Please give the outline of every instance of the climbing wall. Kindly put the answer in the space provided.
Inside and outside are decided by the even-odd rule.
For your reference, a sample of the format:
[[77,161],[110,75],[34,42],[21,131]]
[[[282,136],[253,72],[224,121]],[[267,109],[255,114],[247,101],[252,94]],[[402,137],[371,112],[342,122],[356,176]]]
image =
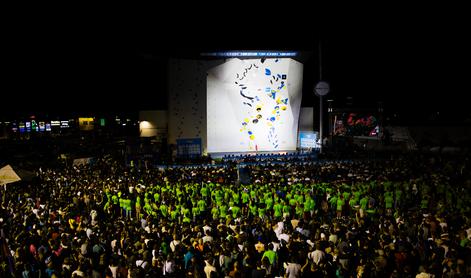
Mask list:
[[176,144],[176,139],[197,138],[201,138],[203,146],[203,153],[206,153],[206,132],[207,128],[206,113],[206,82],[207,70],[224,62],[223,60],[195,60],[171,59],[168,66],[169,72],[168,118],[168,140],[169,144]]

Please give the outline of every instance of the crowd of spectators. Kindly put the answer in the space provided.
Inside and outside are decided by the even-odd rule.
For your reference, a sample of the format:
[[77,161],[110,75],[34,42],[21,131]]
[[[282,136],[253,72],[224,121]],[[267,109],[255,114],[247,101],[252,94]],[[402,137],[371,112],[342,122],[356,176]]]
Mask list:
[[468,159],[445,159],[438,157],[414,156],[391,160],[355,161],[324,161],[320,163],[270,163],[250,165],[251,183],[243,184],[237,181],[237,166],[177,168],[128,167],[108,156],[102,156],[91,165],[50,168],[42,167],[36,170],[37,177],[32,181],[9,184],[1,192],[0,229],[0,277],[289,277],[469,277],[471,273],[471,224],[470,213],[471,171]]

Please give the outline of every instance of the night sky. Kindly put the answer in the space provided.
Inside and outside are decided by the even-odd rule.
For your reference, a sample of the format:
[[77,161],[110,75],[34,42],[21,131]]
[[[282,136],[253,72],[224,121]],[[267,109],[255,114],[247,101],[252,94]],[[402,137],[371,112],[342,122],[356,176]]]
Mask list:
[[233,22],[224,27],[228,30],[219,30],[206,22],[177,27],[176,23],[155,26],[151,24],[135,25],[77,25],[64,27],[59,24],[48,26],[29,26],[8,32],[6,43],[7,47],[3,54],[6,70],[2,95],[9,102],[3,101],[1,114],[16,113],[88,111],[134,111],[152,109],[165,109],[167,105],[166,67],[168,58],[196,58],[200,52],[220,50],[289,50],[300,51],[303,55],[304,70],[303,105],[317,104],[317,98],[313,96],[313,86],[319,79],[319,41],[322,46],[323,79],[331,84],[331,92],[327,97],[335,100],[335,106],[346,107],[346,97],[354,97],[350,107],[373,108],[382,100],[386,113],[405,119],[464,121],[471,118],[466,97],[470,90],[470,44],[464,23],[457,21],[418,22],[412,25],[395,23],[382,25],[367,21],[361,24],[341,24],[336,27],[321,27],[305,20],[295,23],[252,27],[241,26]]

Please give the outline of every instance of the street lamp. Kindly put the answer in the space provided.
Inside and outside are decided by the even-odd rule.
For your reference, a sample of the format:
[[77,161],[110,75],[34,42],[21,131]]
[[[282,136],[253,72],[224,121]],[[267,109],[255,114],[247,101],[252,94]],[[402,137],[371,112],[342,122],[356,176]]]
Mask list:
[[314,92],[318,97],[319,95],[319,127],[320,147],[320,153],[322,153],[323,143],[323,104],[322,97],[328,94],[330,90],[330,87],[328,83],[324,81],[319,81],[314,88]]

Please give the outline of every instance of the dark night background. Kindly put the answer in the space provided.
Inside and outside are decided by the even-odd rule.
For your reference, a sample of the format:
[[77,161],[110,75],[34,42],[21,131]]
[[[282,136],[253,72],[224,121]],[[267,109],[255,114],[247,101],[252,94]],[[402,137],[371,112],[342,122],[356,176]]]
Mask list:
[[303,105],[308,106],[318,102],[311,89],[319,79],[319,40],[322,46],[323,79],[331,84],[331,92],[327,98],[335,100],[334,106],[347,107],[346,97],[353,97],[350,107],[375,107],[382,100],[386,114],[404,123],[419,122],[469,123],[471,118],[467,95],[470,90],[469,77],[470,45],[466,22],[459,17],[442,19],[431,16],[427,21],[410,16],[405,19],[398,15],[383,19],[381,14],[372,19],[359,22],[348,18],[344,21],[330,20],[317,23],[304,16],[298,21],[296,15],[290,15],[284,25],[269,21],[242,24],[219,13],[215,18],[198,19],[194,17],[162,20],[151,22],[124,22],[106,21],[95,24],[82,20],[70,25],[58,22],[27,24],[7,29],[3,42],[5,47],[1,57],[4,62],[1,115],[19,115],[23,113],[52,113],[110,111],[133,111],[153,109],[166,109],[167,103],[166,67],[168,58],[197,58],[200,52],[216,50],[293,50],[302,52],[304,66]]

